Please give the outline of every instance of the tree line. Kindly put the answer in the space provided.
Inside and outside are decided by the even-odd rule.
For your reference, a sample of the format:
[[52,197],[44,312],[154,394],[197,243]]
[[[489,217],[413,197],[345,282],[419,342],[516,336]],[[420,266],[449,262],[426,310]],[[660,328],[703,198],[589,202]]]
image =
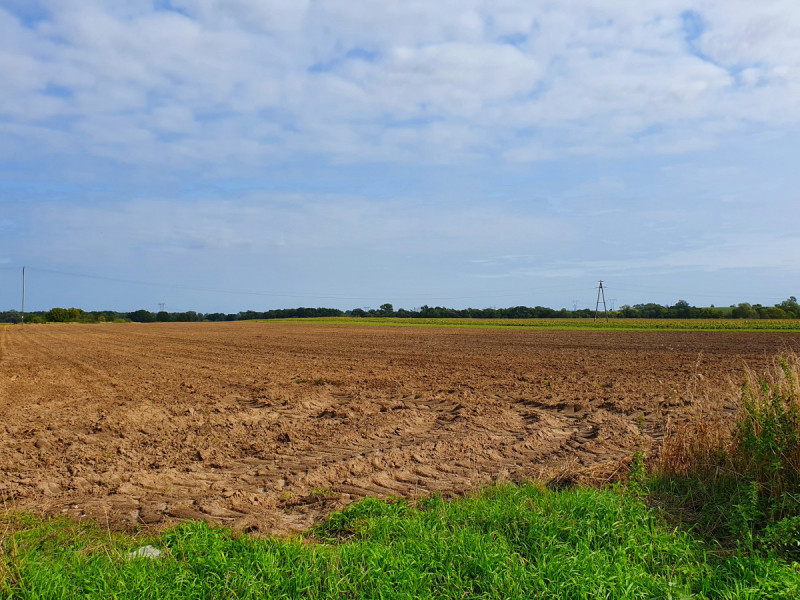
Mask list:
[[[234,313],[199,313],[194,311],[176,312],[139,310],[131,312],[105,311],[87,311],[77,308],[53,308],[48,311],[37,311],[24,314],[25,323],[68,322],[94,323],[99,322],[180,322],[221,321],[348,316],[355,317],[436,318],[516,319],[537,318],[592,318],[596,311],[590,308],[576,309],[517,306],[505,308],[476,308],[456,309],[445,307],[424,305],[417,308],[395,310],[392,304],[386,303],[376,309],[356,308],[346,311],[340,309],[319,307],[315,308],[305,307],[257,311],[251,310]],[[608,312],[610,318],[701,319],[800,319],[800,307],[795,296],[772,306],[744,303],[723,307],[696,307],[681,299],[671,306],[653,303],[625,305]],[[22,321],[22,314],[17,310],[0,311],[0,323],[18,323]]]

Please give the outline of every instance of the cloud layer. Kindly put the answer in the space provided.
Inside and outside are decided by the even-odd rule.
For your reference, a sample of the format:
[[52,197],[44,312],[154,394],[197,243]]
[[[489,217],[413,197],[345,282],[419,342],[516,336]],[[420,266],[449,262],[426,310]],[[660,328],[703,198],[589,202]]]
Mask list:
[[5,75],[0,109],[5,154],[12,153],[11,141],[22,138],[29,152],[84,153],[125,162],[190,167],[202,163],[216,167],[259,163],[312,153],[342,161],[389,160],[457,162],[472,156],[528,161],[580,153],[680,152],[712,146],[744,127],[795,125],[800,117],[800,47],[800,13],[792,2],[704,2],[700,13],[684,2],[624,2],[602,7],[592,2],[396,2],[364,3],[339,0],[299,2],[227,1],[119,2],[53,0],[39,3],[13,2],[0,11],[0,71]]

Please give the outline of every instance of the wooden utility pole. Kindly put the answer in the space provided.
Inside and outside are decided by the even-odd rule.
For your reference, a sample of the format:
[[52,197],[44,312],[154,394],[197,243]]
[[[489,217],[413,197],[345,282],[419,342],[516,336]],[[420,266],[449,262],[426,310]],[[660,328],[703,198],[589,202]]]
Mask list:
[[603,281],[601,279],[599,282],[598,291],[594,321],[598,320],[597,319],[599,309],[599,305],[602,296],[602,302],[604,306],[604,311],[606,322],[608,322],[608,315],[604,293]]
[[21,308],[22,319],[21,324],[24,324],[25,304],[25,268],[23,265],[22,272],[22,310]]

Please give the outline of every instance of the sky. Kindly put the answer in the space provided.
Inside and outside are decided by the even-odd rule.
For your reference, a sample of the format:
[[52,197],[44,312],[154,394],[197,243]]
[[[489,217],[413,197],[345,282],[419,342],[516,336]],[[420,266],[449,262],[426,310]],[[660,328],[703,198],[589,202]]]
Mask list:
[[445,0],[0,0],[0,310],[20,308],[22,266],[26,267],[26,310],[46,310],[55,306],[119,310],[226,312],[305,306],[337,307],[506,306],[594,307],[599,279],[616,306],[647,302],[726,306],[741,301],[771,305],[800,292],[800,4],[795,0],[615,1]]

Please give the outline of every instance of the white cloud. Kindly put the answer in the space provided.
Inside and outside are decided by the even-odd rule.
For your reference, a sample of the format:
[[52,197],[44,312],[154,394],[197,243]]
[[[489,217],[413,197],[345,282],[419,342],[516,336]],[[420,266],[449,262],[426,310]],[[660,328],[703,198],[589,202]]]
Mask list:
[[193,164],[254,164],[277,153],[322,153],[336,160],[386,160],[456,162],[475,155],[521,161],[600,152],[616,154],[681,153],[712,147],[747,122],[779,127],[800,122],[800,51],[797,44],[800,17],[792,2],[708,2],[697,9],[705,27],[692,44],[687,43],[681,20],[684,2],[594,4],[589,2],[545,3],[458,1],[365,3],[337,0],[323,2],[187,0],[171,2],[178,11],[153,10],[151,2],[50,1],[46,18],[27,27],[9,11],[0,9],[0,114],[35,141],[43,127],[71,137],[71,153],[103,156],[130,163],[145,161],[182,168]]

